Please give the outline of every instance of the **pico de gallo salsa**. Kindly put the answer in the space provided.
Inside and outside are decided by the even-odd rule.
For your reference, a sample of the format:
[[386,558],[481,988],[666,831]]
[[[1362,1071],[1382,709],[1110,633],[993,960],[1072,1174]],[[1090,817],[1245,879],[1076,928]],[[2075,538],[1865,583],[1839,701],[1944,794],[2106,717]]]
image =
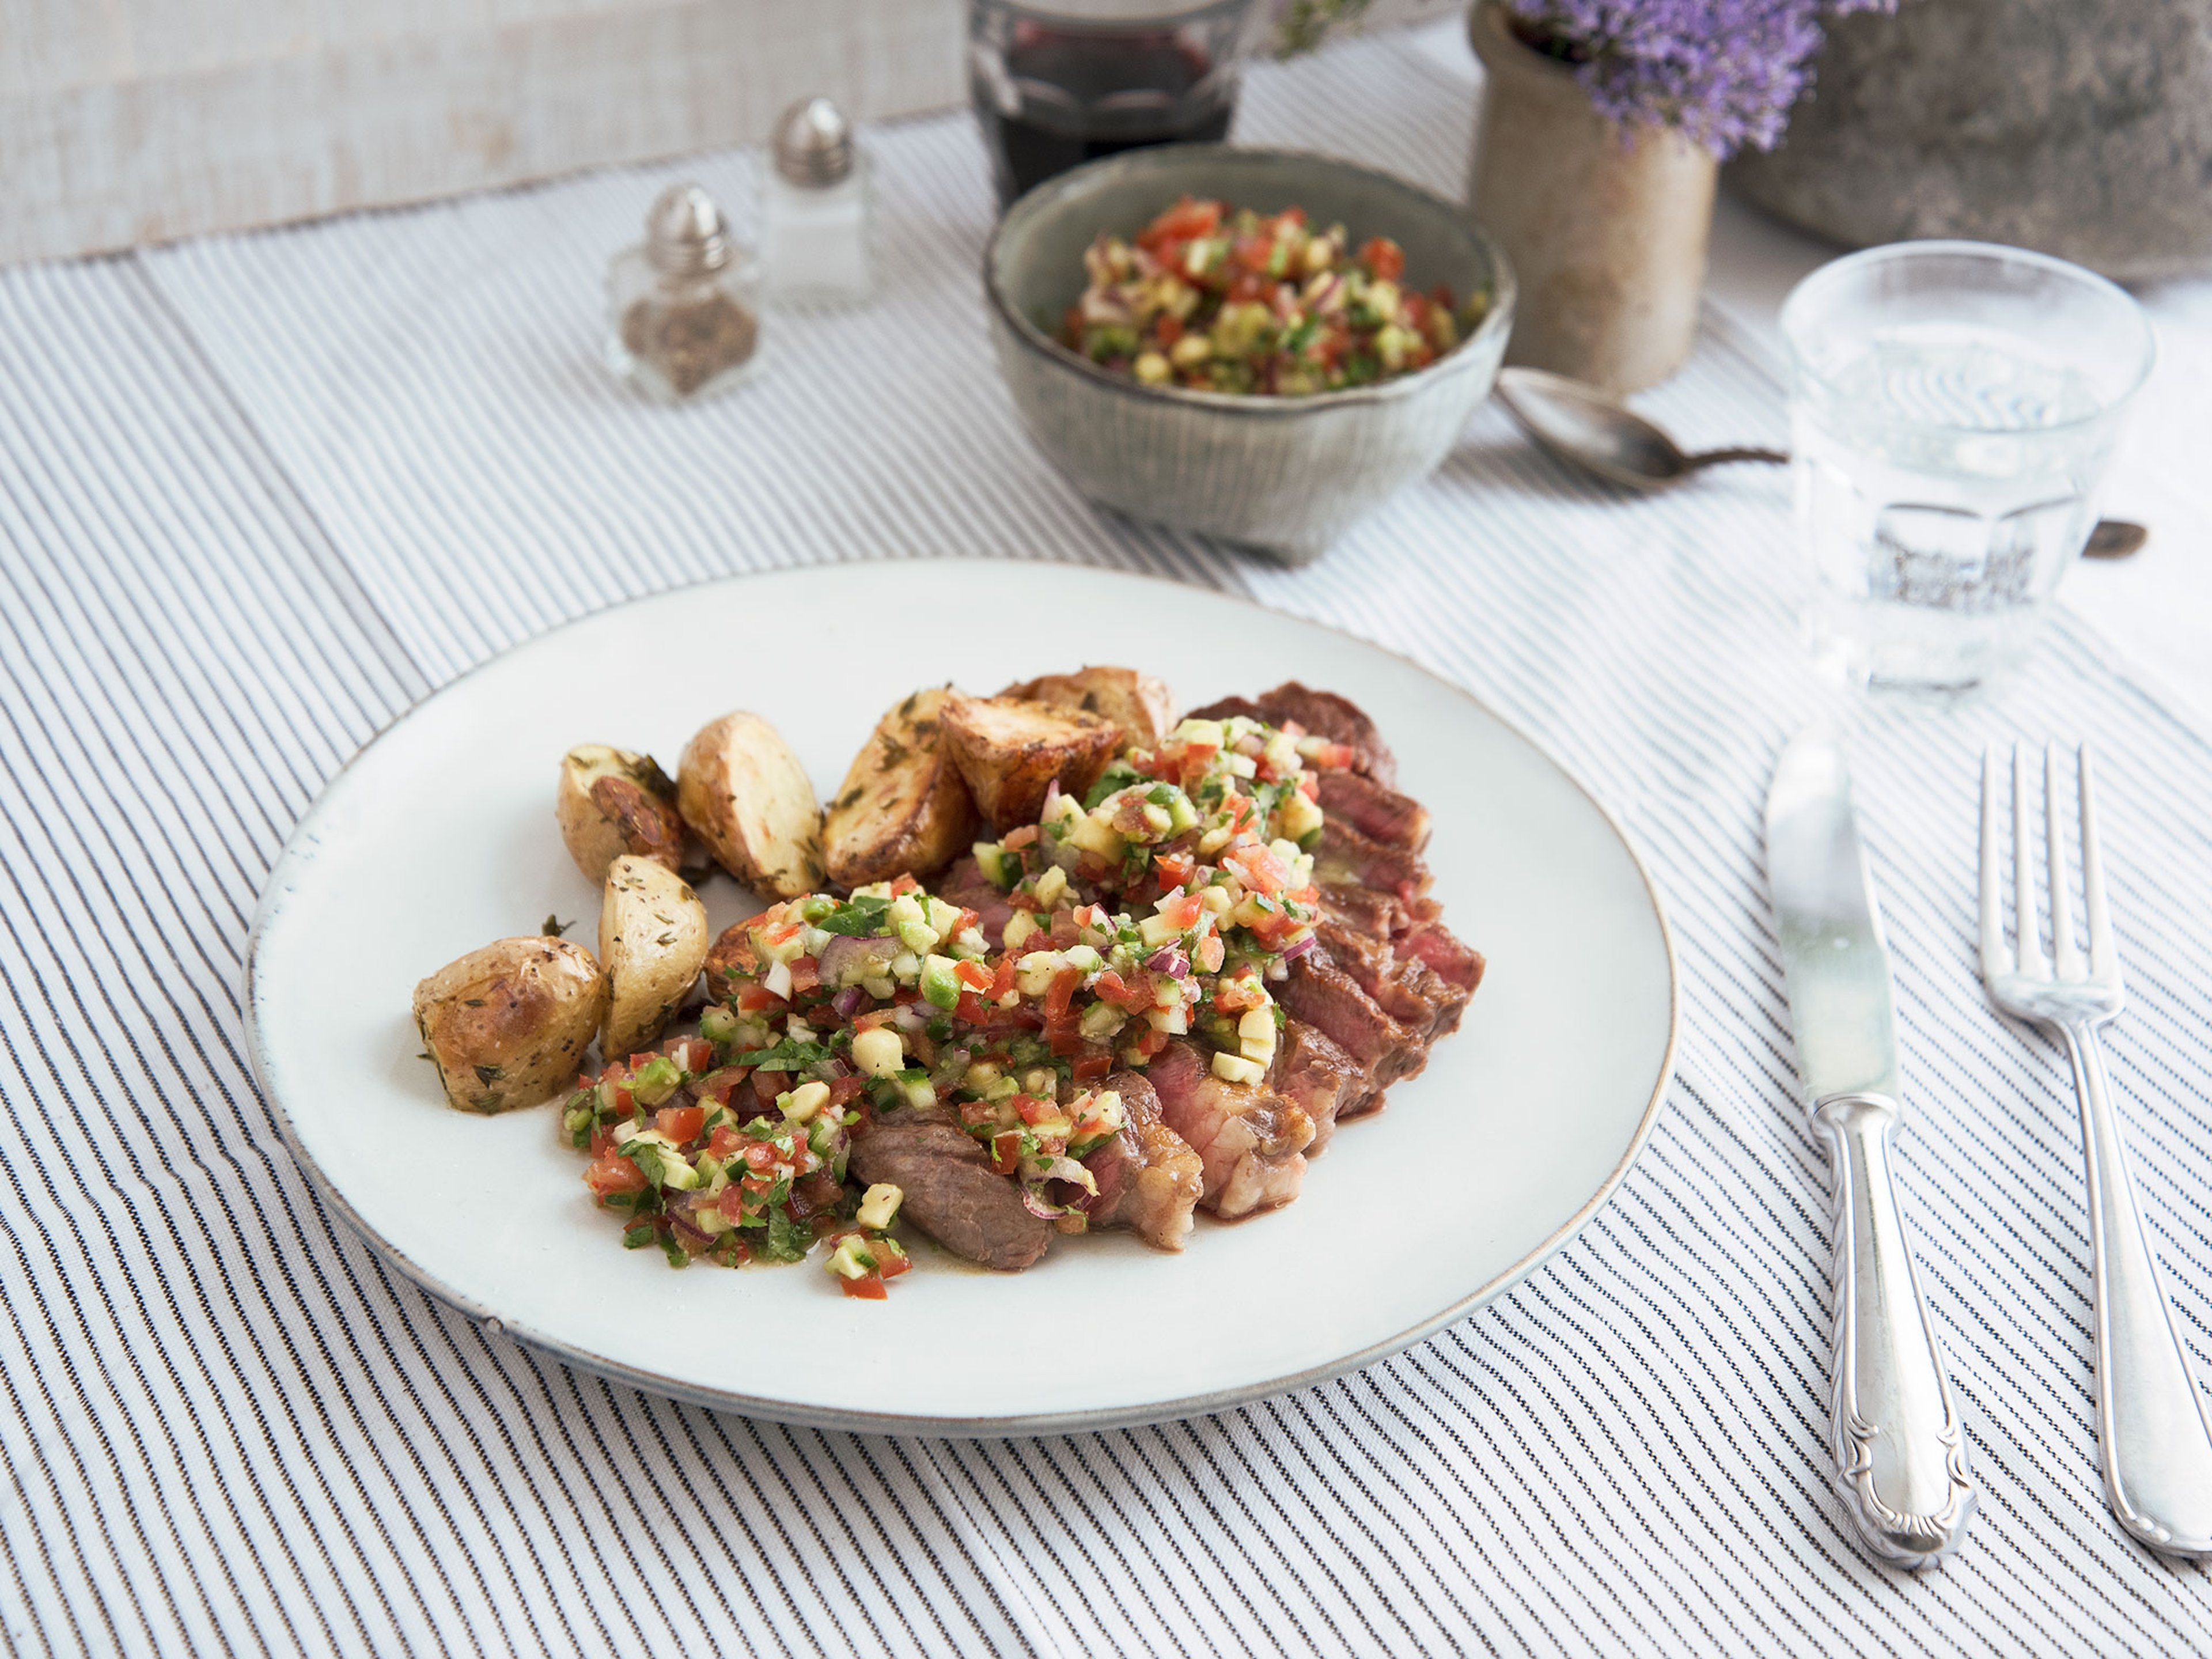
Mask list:
[[1119,1066],[1141,1070],[1178,1035],[1201,1039],[1218,1077],[1257,1083],[1273,1061],[1284,1016],[1267,987],[1313,945],[1319,901],[1311,859],[1323,826],[1316,772],[1352,764],[1346,745],[1241,718],[1185,720],[1154,749],[1127,749],[1080,799],[1052,788],[1037,822],[973,848],[979,868],[1002,896],[1006,918],[992,942],[979,912],[930,893],[912,877],[780,902],[725,934],[707,963],[708,1000],[697,1030],[580,1080],[562,1117],[570,1144],[590,1157],[583,1178],[599,1206],[623,1218],[627,1246],[660,1249],[672,1264],[798,1261],[827,1241],[826,1263],[848,1296],[875,1298],[912,1264],[891,1231],[903,1194],[889,1183],[862,1188],[847,1175],[853,1136],[904,1112],[941,1112],[981,1144],[994,1171],[1018,1183],[1024,1205],[1064,1232],[1082,1232],[1101,1190],[1083,1161],[1124,1127],[1122,1101],[1101,1082]]
[[1131,239],[1103,234],[1085,253],[1087,287],[1063,319],[1060,343],[1105,368],[1130,374],[1142,384],[1244,394],[1296,397],[1379,383],[1419,369],[1454,349],[1487,313],[1488,295],[1477,290],[1456,303],[1449,285],[1421,292],[1405,283],[1405,253],[1391,238],[1373,235],[1355,246],[1342,224],[1316,231],[1296,205],[1270,216],[1186,196]]

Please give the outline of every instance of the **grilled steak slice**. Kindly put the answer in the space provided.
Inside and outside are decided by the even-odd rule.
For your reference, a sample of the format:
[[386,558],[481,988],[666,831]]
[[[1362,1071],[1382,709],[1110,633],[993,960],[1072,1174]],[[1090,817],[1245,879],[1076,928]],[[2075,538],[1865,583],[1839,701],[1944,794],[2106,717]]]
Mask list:
[[1387,787],[1395,784],[1395,758],[1370,720],[1359,708],[1339,695],[1311,689],[1291,680],[1261,696],[1256,701],[1270,723],[1279,726],[1293,720],[1310,732],[1347,745],[1354,751],[1353,769]]
[[1326,1146],[1339,1120],[1368,1110],[1382,1100],[1381,1091],[1373,1087],[1362,1067],[1340,1047],[1319,1029],[1294,1018],[1285,1023],[1268,1082],[1275,1090],[1303,1108],[1315,1125],[1316,1134],[1307,1155],[1316,1155]]
[[1396,942],[1401,953],[1418,956],[1440,977],[1470,994],[1479,987],[1486,968],[1485,957],[1450,933],[1441,921],[1431,921],[1417,924]]
[[1203,1204],[1227,1219],[1288,1203],[1298,1194],[1306,1169],[1305,1149],[1315,1140],[1315,1124],[1301,1106],[1263,1085],[1231,1084],[1212,1071],[1210,1055],[1187,1040],[1172,1041],[1152,1062],[1147,1073],[1158,1094],[1165,1123],[1188,1143],[1203,1162]]
[[1356,772],[1322,770],[1318,772],[1319,802],[1327,816],[1346,824],[1374,841],[1418,853],[1428,844],[1431,829],[1430,814],[1420,803]]
[[1013,912],[1005,892],[983,872],[973,855],[956,860],[933,884],[932,890],[947,903],[978,912],[978,925],[988,946],[994,951],[1001,948],[1004,929]]
[[1389,941],[1373,939],[1324,920],[1316,932],[1332,961],[1352,977],[1385,1013],[1418,1034],[1422,1042],[1430,1043],[1456,1029],[1471,993],[1436,974],[1420,957],[1400,954]]
[[955,1125],[935,1114],[904,1113],[878,1120],[855,1138],[850,1158],[850,1169],[864,1183],[890,1182],[902,1188],[902,1212],[940,1245],[995,1271],[1016,1271],[1030,1266],[1043,1255],[1054,1234],[1049,1223],[1029,1212],[1012,1182],[993,1172],[982,1146]]
[[1352,931],[1378,939],[1394,939],[1416,925],[1409,908],[1392,894],[1347,883],[1322,883],[1320,907],[1324,916]]
[[1184,718],[1201,720],[1225,720],[1240,716],[1264,724],[1273,723],[1267,713],[1253,700],[1240,696],[1229,696],[1190,711]]
[[1327,818],[1315,860],[1316,876],[1319,882],[1361,885],[1389,894],[1411,908],[1419,902],[1431,885],[1431,874],[1418,854],[1406,848],[1374,841],[1333,817]]
[[1203,1164],[1197,1152],[1163,1121],[1160,1101],[1151,1082],[1141,1073],[1124,1070],[1109,1075],[1100,1086],[1117,1091],[1123,1104],[1125,1126],[1113,1139],[1088,1154],[1083,1161],[1100,1188],[1097,1199],[1086,1207],[1092,1227],[1127,1227],[1153,1248],[1180,1251],[1194,1228],[1193,1212],[1203,1192]]
[[1425,1066],[1426,1051],[1419,1035],[1391,1018],[1322,948],[1293,963],[1287,976],[1275,989],[1276,997],[1289,1013],[1316,1026],[1343,1048],[1377,1088],[1417,1073]]

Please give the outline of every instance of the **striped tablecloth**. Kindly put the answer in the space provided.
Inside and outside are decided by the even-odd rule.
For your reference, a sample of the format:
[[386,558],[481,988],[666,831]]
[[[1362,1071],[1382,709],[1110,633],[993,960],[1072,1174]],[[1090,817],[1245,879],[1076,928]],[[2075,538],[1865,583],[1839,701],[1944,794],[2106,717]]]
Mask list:
[[[2006,699],[1961,718],[1861,725],[1860,793],[1897,951],[1912,1117],[1901,1173],[1984,1495],[1968,1547],[1938,1573],[1900,1577],[1853,1549],[1827,1486],[1826,1166],[1797,1109],[1758,838],[1765,781],[1783,738],[1822,704],[1796,647],[1782,486],[1748,472],[1634,506],[1587,489],[1523,448],[1487,410],[1442,471],[1308,571],[1292,573],[1093,513],[1027,447],[989,364],[975,272],[991,211],[976,136],[963,117],[878,135],[888,291],[868,312],[779,326],[765,378],[715,408],[668,414],[628,398],[597,364],[600,270],[668,173],[623,172],[467,203],[0,277],[0,1076],[13,1127],[0,1154],[0,1617],[15,1652],[757,1653],[2171,1653],[2212,1647],[2212,1596],[2202,1571],[2147,1556],[2107,1516],[2094,1456],[2083,1194],[2066,1072],[2054,1049],[1987,1012],[1972,975],[1971,834],[1977,751],[1985,739],[2088,732],[2100,742],[2110,866],[2134,1002],[2112,1037],[2143,1189],[2198,1363],[2210,1361],[2212,751],[2067,623]],[[240,1054],[240,958],[263,873],[322,781],[409,702],[504,647],[596,605],[704,577],[798,562],[961,552],[1117,564],[1238,590],[1406,650],[1522,721],[1592,783],[1637,835],[1672,908],[1686,994],[1680,1067],[1657,1133],[1614,1202],[1555,1261],[1492,1308],[1366,1372],[1241,1411],[1135,1431],[990,1443],[865,1438],[712,1415],[557,1367],[432,1303],[331,1220],[282,1148]],[[1464,90],[1401,43],[1380,41],[1253,77],[1242,133],[1338,149],[1453,188],[1468,131]],[[1695,440],[1770,434],[1779,406],[1770,367],[1717,324],[1660,408]],[[749,217],[746,157],[690,168]]]

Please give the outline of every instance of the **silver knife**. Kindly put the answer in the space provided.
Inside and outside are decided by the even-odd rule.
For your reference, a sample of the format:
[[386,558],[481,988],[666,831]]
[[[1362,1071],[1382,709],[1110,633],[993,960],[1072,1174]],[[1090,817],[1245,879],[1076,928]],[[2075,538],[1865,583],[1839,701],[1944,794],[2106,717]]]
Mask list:
[[1891,1563],[1916,1568],[1937,1561],[1960,1542],[1975,1504],[1959,1411],[1948,1381],[1944,1358],[1921,1293],[1889,1162],[1891,1130],[1901,1112],[1891,967],[1869,871],[1855,827],[1847,770],[1838,738],[1818,726],[1799,734],[1782,753],[1765,809],[1768,871],[1804,1096],[1814,1125],[1830,1146],[1833,1193],[1834,1349],[1831,1419],[1838,1490],[1871,1551]]

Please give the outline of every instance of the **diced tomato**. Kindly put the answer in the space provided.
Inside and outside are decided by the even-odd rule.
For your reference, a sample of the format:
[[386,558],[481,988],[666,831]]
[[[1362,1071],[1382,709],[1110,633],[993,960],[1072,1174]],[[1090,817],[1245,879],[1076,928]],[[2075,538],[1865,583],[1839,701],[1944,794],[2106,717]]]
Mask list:
[[999,1133],[993,1137],[990,1145],[992,1167],[994,1172],[1002,1175],[1011,1175],[1018,1170],[1019,1164],[1021,1134],[1017,1131],[1009,1129]]
[[1314,752],[1305,757],[1310,764],[1324,769],[1350,769],[1356,760],[1356,752],[1349,744],[1331,741],[1318,744]]
[[595,1127],[589,1136],[588,1150],[593,1158],[603,1157],[612,1151],[616,1144],[611,1127]]
[[1206,908],[1198,892],[1188,892],[1164,899],[1158,907],[1158,913],[1166,924],[1178,932],[1187,932],[1195,926]]
[[786,1073],[756,1072],[750,1080],[753,1093],[759,1104],[764,1108],[773,1108],[776,1096],[783,1091],[791,1077]]
[[1002,957],[989,989],[988,1000],[994,1006],[1004,1006],[1007,997],[1016,991],[1017,958],[1013,953],[1009,952]]
[[1097,995],[1116,1006],[1134,1012],[1145,1010],[1154,1003],[1153,981],[1145,971],[1133,969],[1130,978],[1126,981],[1115,970],[1109,969],[1101,973],[1094,986]]
[[990,1016],[978,995],[972,991],[961,993],[954,1011],[955,1017],[963,1023],[973,1025],[986,1024]]
[[863,1092],[866,1085],[867,1079],[855,1075],[838,1078],[829,1081],[830,1107],[841,1109]]
[[1095,1081],[1109,1073],[1114,1066],[1111,1055],[1103,1051],[1089,1050],[1073,1059],[1073,1078],[1079,1082]]
[[839,1277],[839,1282],[845,1296],[857,1299],[883,1300],[887,1298],[887,1292],[882,1276],[878,1273],[872,1273],[855,1279]]
[[1194,952],[1194,960],[1200,971],[1211,974],[1219,971],[1225,957],[1225,943],[1217,932],[1209,932],[1200,939]]
[[771,945],[780,945],[797,936],[802,930],[804,924],[797,920],[785,919],[764,925],[758,929],[763,938]]
[[603,1204],[611,1198],[641,1192],[648,1185],[647,1177],[634,1161],[611,1152],[592,1160],[584,1171],[584,1180],[598,1200]]
[[743,1160],[747,1168],[757,1175],[764,1174],[775,1165],[778,1159],[778,1152],[775,1147],[763,1141],[748,1139],[742,1148]]
[[1310,771],[1302,771],[1298,778],[1297,787],[1299,792],[1310,800],[1318,800],[1318,780],[1316,775]]
[[1024,1123],[1034,1126],[1058,1115],[1055,1103],[1025,1093],[1014,1096],[1012,1104]]
[[921,890],[921,882],[909,872],[902,872],[890,883],[890,890],[892,896],[896,897]]
[[1134,1045],[1139,1054],[1147,1058],[1157,1055],[1168,1045],[1169,1035],[1165,1032],[1147,1025]]
[[993,981],[992,971],[981,963],[971,960],[961,960],[955,964],[954,976],[968,988],[980,992],[989,988]]
[[1370,238],[1362,245],[1358,256],[1359,262],[1365,265],[1379,278],[1394,281],[1402,274],[1405,263],[1402,249],[1391,239],[1378,236]]
[[1233,301],[1249,301],[1265,298],[1273,286],[1271,281],[1264,275],[1249,270],[1241,270],[1231,280],[1227,291],[1228,298]]
[[724,1189],[716,1201],[717,1206],[725,1217],[733,1223],[741,1223],[744,1217],[747,1194],[744,1186],[733,1183]]
[[886,1280],[898,1276],[908,1271],[912,1265],[910,1258],[902,1255],[891,1255],[888,1250],[881,1253],[878,1276]]
[[1287,893],[1284,896],[1289,901],[1307,907],[1316,906],[1320,898],[1320,890],[1316,885],[1310,884]]
[[1243,270],[1263,275],[1268,273],[1274,257],[1275,240],[1273,235],[1264,234],[1243,236],[1237,239],[1232,252],[1233,261]]
[[758,983],[748,981],[739,987],[737,995],[737,1006],[739,1013],[752,1014],[777,1006],[783,1000]]
[[1187,196],[1162,213],[1136,239],[1139,246],[1152,249],[1172,239],[1189,240],[1211,234],[1220,223],[1222,204],[1215,201],[1203,201]]
[[1308,212],[1301,206],[1292,205],[1282,210],[1276,217],[1274,222],[1279,228],[1285,229],[1294,227],[1302,227],[1308,222]]
[[714,1044],[702,1038],[692,1037],[681,1040],[671,1047],[671,1055],[687,1073],[696,1074],[706,1073],[714,1066],[715,1053]]
[[1220,983],[1215,991],[1214,1006],[1218,1012],[1224,1013],[1239,1012],[1263,1006],[1267,1000],[1265,990],[1255,975],[1249,973],[1241,973]]
[[1170,313],[1162,314],[1153,324],[1153,333],[1158,343],[1163,346],[1171,345],[1182,337],[1184,329],[1181,319]]
[[1038,838],[1039,831],[1037,826],[1030,824],[1021,826],[1007,833],[1002,841],[1002,846],[1008,850],[1018,850],[1034,844]]
[[789,965],[793,996],[814,990],[820,986],[817,958],[803,955],[793,960]]
[[973,908],[963,908],[956,919],[951,935],[955,938],[970,927],[977,925],[981,920],[980,913]]
[[1158,876],[1164,893],[1181,888],[1192,879],[1195,872],[1195,859],[1188,853],[1162,854],[1155,861],[1155,869]]
[[655,1127],[663,1135],[679,1146],[688,1144],[702,1132],[705,1110],[698,1105],[665,1107],[655,1114]]
[[1248,889],[1267,896],[1280,892],[1289,879],[1290,871],[1269,848],[1255,845],[1237,847],[1224,855],[1224,863],[1234,871]]
[[1054,1054],[1069,1055],[1079,1052],[1080,1042],[1076,1018],[1071,1009],[1072,998],[1083,976],[1081,970],[1067,967],[1054,976],[1046,999],[1044,1034]]
[[708,1150],[717,1159],[727,1159],[744,1144],[744,1139],[736,1129],[727,1125],[720,1125],[713,1130],[709,1137]]

